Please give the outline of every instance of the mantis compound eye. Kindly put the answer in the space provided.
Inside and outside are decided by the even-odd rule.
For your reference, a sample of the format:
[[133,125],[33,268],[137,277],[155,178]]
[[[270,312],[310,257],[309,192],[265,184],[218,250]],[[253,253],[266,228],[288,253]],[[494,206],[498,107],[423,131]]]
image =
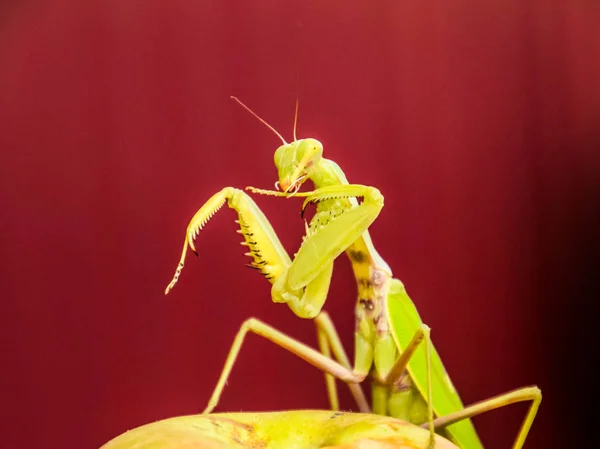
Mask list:
[[323,147],[321,143],[318,140],[309,138],[299,141],[298,150],[297,148],[296,158],[300,165],[306,166],[310,162],[316,162],[322,157]]

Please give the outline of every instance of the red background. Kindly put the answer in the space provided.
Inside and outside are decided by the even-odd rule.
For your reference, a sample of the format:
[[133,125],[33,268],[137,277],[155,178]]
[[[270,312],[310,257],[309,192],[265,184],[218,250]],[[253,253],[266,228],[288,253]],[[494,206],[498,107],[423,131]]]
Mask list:
[[[94,448],[129,428],[159,418],[199,412],[207,402],[237,328],[247,316],[257,316],[313,346],[316,342],[312,323],[298,319],[284,305],[272,305],[267,282],[246,267],[233,212],[223,208],[198,239],[199,259],[191,258],[172,296],[162,295],[177,263],[187,221],[209,196],[226,185],[271,187],[277,176],[271,159],[279,140],[227,97],[237,95],[291,140],[294,101],[300,96],[299,136],[320,138],[327,157],[338,161],[352,182],[378,186],[387,204],[372,228],[374,242],[413,297],[466,404],[520,386],[538,383],[545,397],[526,448],[575,446],[595,431],[584,409],[595,389],[589,366],[595,352],[595,314],[598,237],[600,110],[599,43],[600,5],[593,0],[401,1],[55,1],[4,2],[0,11],[0,196],[2,392],[2,447]],[[269,343],[250,336],[219,406],[224,411],[328,407],[321,373]],[[347,259],[339,258],[327,307],[351,349],[355,289]],[[297,249],[303,229],[298,201],[257,198],[291,254]],[[522,404],[475,419],[487,448],[508,448],[526,409]],[[344,408],[354,406],[342,385]]]

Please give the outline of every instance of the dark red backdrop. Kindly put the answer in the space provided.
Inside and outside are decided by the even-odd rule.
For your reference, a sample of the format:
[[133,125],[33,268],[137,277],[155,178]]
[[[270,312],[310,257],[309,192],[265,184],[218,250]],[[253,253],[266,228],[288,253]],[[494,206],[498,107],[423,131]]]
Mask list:
[[[597,272],[599,175],[599,4],[595,1],[510,0],[441,2],[401,1],[59,1],[5,2],[0,13],[0,196],[2,391],[2,447],[94,448],[126,429],[158,418],[199,412],[207,402],[237,327],[249,316],[259,317],[311,344],[316,344],[312,323],[295,318],[285,306],[271,304],[268,283],[246,267],[231,211],[224,209],[199,237],[200,259],[191,258],[172,297],[162,295],[175,267],[188,219],[208,197],[226,185],[271,187],[277,176],[271,160],[279,140],[227,98],[236,94],[290,139],[295,97],[300,96],[299,135],[316,137],[324,143],[326,156],[339,162],[351,181],[380,187],[387,205],[372,229],[373,240],[415,300],[466,403],[527,384],[538,383],[546,396],[528,443],[528,448],[555,447],[582,437],[586,422],[578,409],[590,399],[582,390],[594,384],[587,368],[594,346],[593,277]],[[222,411],[328,407],[320,372],[256,336],[247,342],[221,403]],[[351,346],[355,290],[347,260],[339,259],[327,307],[347,344]],[[516,406],[475,420],[489,449],[509,447],[526,407]],[[290,252],[296,251],[304,225],[298,216],[299,202],[258,198]],[[354,406],[343,387],[345,408]]]

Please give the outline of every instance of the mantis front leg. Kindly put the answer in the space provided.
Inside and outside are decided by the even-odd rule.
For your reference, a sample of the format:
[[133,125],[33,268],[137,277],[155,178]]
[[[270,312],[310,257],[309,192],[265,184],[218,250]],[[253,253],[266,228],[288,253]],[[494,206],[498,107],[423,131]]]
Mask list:
[[273,284],[272,297],[275,302],[287,302],[296,315],[305,318],[313,318],[319,313],[326,298],[331,277],[332,264],[321,264],[310,282],[298,288],[288,288],[286,281],[292,262],[289,256],[281,244],[271,225],[263,213],[253,200],[244,191],[231,187],[226,187],[209,199],[196,213],[188,225],[181,257],[173,279],[166,288],[165,295],[170,292],[178,280],[183,269],[188,246],[196,255],[194,241],[209,219],[227,202],[228,206],[238,212],[239,231],[246,240],[241,243],[249,248],[247,255],[253,259],[250,267],[257,269],[268,280]]
[[[361,205],[340,211],[341,216],[319,227],[315,227],[305,238],[293,262],[284,249],[270,223],[252,199],[242,191],[229,186],[212,196],[197,212],[188,225],[181,257],[175,274],[165,291],[167,295],[177,282],[183,268],[188,246],[197,254],[194,244],[195,239],[208,220],[227,202],[230,207],[238,212],[240,230],[245,240],[244,244],[250,248],[248,254],[253,260],[251,267],[258,269],[273,285],[271,294],[274,302],[286,302],[297,316],[304,318],[315,318],[321,310],[328,292],[334,260],[365,232],[378,215],[383,205],[383,197],[376,188],[359,185],[332,185],[312,192],[297,194],[308,198],[304,204],[338,198],[350,198],[363,197],[364,201]],[[260,193],[268,193],[254,189]]]
[[[287,273],[286,286],[293,290],[302,288],[308,285],[320,274],[323,267],[331,263],[357,240],[361,237],[378,216],[384,204],[384,199],[379,190],[374,187],[355,184],[341,184],[322,187],[310,192],[294,193],[295,196],[306,198],[302,209],[304,210],[308,204],[331,200],[351,199],[355,201],[335,208],[333,211],[327,210],[322,224],[320,217],[312,220],[310,232],[306,236]],[[287,193],[258,189],[250,187],[246,188],[255,193],[274,196],[291,196]],[[359,206],[354,198],[363,198],[363,202]],[[331,218],[332,213],[338,216]]]
[[[248,255],[253,259],[251,266],[256,269],[273,284],[272,295],[274,302],[286,302],[297,316],[310,318],[315,317],[319,312],[326,298],[333,267],[333,263],[323,264],[310,282],[298,289],[290,289],[285,282],[292,262],[266,217],[251,198],[243,191],[227,186],[209,199],[197,212],[188,225],[181,258],[174,276],[164,293],[168,294],[178,280],[184,266],[188,246],[197,254],[194,244],[195,239],[206,223],[225,203],[238,213],[239,231],[246,240],[242,243],[249,247]],[[334,384],[330,378],[327,383],[332,408],[337,408],[337,394]],[[363,393],[358,385],[352,385],[351,390],[358,404],[367,404]],[[240,345],[245,332],[254,330],[253,321],[249,321],[238,334]],[[234,357],[230,357],[232,366]],[[222,386],[216,389],[222,390]]]

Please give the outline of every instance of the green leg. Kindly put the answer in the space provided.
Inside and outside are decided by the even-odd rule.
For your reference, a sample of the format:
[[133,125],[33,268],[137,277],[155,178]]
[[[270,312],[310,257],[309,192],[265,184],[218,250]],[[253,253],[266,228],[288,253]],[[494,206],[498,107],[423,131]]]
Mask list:
[[[411,341],[393,365],[389,373],[374,386],[373,411],[380,414],[386,414],[387,408],[385,404],[389,387],[395,384],[405,372],[411,357],[416,351],[420,344],[425,340],[427,360],[429,360],[431,345],[430,330],[428,326],[422,324],[415,333]],[[318,338],[325,340],[327,345],[330,346],[335,358],[344,366],[354,374],[365,378],[368,372],[356,368],[352,369],[351,365],[342,345],[334,325],[329,316],[326,312],[322,312],[315,320],[318,329],[318,333],[323,336]],[[431,380],[428,381],[427,388],[428,404],[432,404]],[[428,422],[433,424],[433,408],[428,405]],[[357,402],[361,411],[368,410],[368,405],[362,406],[358,399]],[[428,371],[430,374],[430,368],[428,363]],[[365,363],[366,367],[371,363]],[[435,438],[432,431],[433,440]],[[356,399],[358,395],[354,395]],[[348,384],[352,387],[353,384]]]
[[[373,385],[373,412],[381,414],[387,414],[387,405],[389,386],[395,385],[406,371],[409,361],[423,341],[425,341],[427,372],[427,415],[430,428],[430,435],[428,448],[433,448],[435,444],[433,405],[431,382],[431,368],[430,363],[432,342],[430,336],[430,329],[426,324],[421,324],[415,333],[410,342],[385,376]],[[320,338],[326,339],[336,359],[348,369],[352,369],[335,328],[334,324],[326,313],[322,312],[315,320],[319,332],[325,336]],[[352,372],[361,376],[365,376],[369,373],[355,368]],[[370,366],[371,362],[367,361],[358,365]]]
[[374,381],[373,380],[371,384],[372,400],[372,413],[380,415],[389,416],[388,409],[388,403],[390,395],[389,392],[389,387]]
[[[219,380],[206,408],[203,413],[210,413],[216,406],[235,362],[247,333],[251,332],[263,337],[300,357],[319,369],[349,384],[353,383],[357,384],[363,381],[365,376],[356,374],[347,368],[322,354],[318,351],[300,342],[270,326],[254,318],[250,318],[243,323],[235,338]],[[333,352],[337,353],[334,347]]]
[[[523,446],[529,431],[533,423],[542,399],[541,391],[538,387],[532,386],[519,389],[482,401],[467,407],[460,411],[437,419],[433,421],[433,425],[436,429],[443,428],[452,424],[501,407],[520,402],[527,401],[533,401],[522,424],[516,439],[513,445],[513,449],[521,449]],[[425,428],[430,427],[430,422],[420,426]]]
[[[331,409],[335,411],[339,411],[339,399],[337,390],[336,379],[331,375],[325,372],[325,382]],[[322,354],[327,357],[332,359],[331,351],[326,337],[319,329],[317,325],[317,336],[319,348]]]
[[430,329],[426,324],[421,324],[407,346],[402,352],[387,375],[380,381],[385,385],[395,385],[400,379],[407,369],[409,361],[423,341],[425,341],[427,380],[426,389],[427,416],[430,435],[428,448],[431,449],[435,446],[435,433],[433,407],[431,372],[431,352],[432,344],[430,334]]
[[[348,185],[334,185],[320,188],[310,192],[295,193],[295,196],[306,197],[303,208],[308,204],[336,198],[352,198],[363,197],[363,202],[355,207],[351,207],[342,214],[324,226],[307,236],[291,264],[286,282],[288,289],[295,290],[303,288],[319,275],[324,266],[331,263],[363,234],[377,217],[383,206],[383,197],[377,188],[349,183]],[[289,196],[280,192],[257,189],[250,187],[246,188],[255,193],[277,196]]]
[[226,187],[211,197],[196,213],[190,221],[187,228],[181,257],[174,276],[165,291],[165,295],[170,292],[178,280],[183,269],[188,247],[198,256],[194,241],[211,217],[227,202],[228,206],[238,213],[239,232],[243,235],[245,240],[242,244],[246,245],[249,249],[248,255],[253,258],[251,266],[257,269],[268,279],[272,282],[288,269],[291,259],[281,244],[271,225],[256,203],[243,191],[230,187]]
[[[367,373],[359,373],[353,369],[349,359],[346,353],[333,323],[327,312],[322,311],[315,319],[319,344],[322,353],[330,358],[335,358],[342,366],[360,376],[366,376]],[[359,408],[362,413],[370,413],[370,407],[359,384],[357,383],[348,383],[348,386]],[[328,391],[330,398],[335,395],[335,399],[337,402],[337,390],[335,386],[335,379],[332,375],[325,373]],[[333,357],[330,356],[333,351]]]
[[188,247],[197,254],[194,242],[199,233],[214,214],[227,202],[228,206],[238,213],[239,232],[243,235],[245,241],[241,243],[249,248],[249,252],[245,254],[252,258],[252,262],[249,266],[256,269],[268,279],[273,285],[271,292],[273,302],[286,302],[296,315],[302,318],[314,318],[320,311],[326,299],[333,268],[333,260],[313,267],[313,275],[310,281],[297,288],[289,288],[289,277],[292,261],[280,242],[274,230],[266,217],[250,196],[241,190],[230,187],[226,187],[211,197],[195,214],[188,225],[181,257],[174,276],[165,291],[165,295],[170,292],[178,280],[184,265]]

